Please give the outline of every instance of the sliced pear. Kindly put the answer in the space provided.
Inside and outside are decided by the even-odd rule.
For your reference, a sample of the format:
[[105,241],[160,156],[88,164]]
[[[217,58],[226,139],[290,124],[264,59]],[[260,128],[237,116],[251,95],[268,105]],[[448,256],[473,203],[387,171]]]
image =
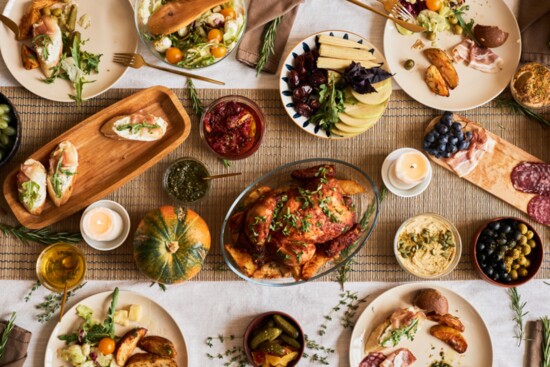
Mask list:
[[339,118],[341,122],[351,127],[355,127],[359,128],[368,126],[375,123],[380,119],[381,115],[376,116],[369,118],[356,118],[349,115],[345,113],[339,113]]
[[351,91],[353,96],[359,101],[366,104],[375,105],[379,104],[386,100],[391,96],[392,92],[392,88],[391,77],[381,82],[373,84],[373,86],[378,92],[372,93],[361,94],[353,90]]
[[345,108],[344,112],[352,117],[362,119],[371,119],[375,117],[380,117],[386,109],[387,104],[387,100],[377,105],[370,105],[359,103],[352,105],[344,104]]
[[377,121],[375,121],[371,123],[360,127],[350,126],[342,122],[338,122],[334,125],[338,130],[346,133],[357,134],[361,133],[369,129],[376,124]]
[[340,136],[346,138],[350,138],[358,135],[362,132],[356,133],[350,133],[344,132],[336,128],[333,128],[331,131],[332,134]]

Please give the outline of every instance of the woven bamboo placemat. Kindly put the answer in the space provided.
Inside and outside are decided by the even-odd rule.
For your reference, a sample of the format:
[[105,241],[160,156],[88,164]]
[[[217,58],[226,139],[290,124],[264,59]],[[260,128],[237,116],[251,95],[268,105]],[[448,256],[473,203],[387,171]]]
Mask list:
[[[189,137],[182,145],[156,165],[112,194],[108,198],[122,204],[130,213],[133,232],[139,221],[148,210],[170,202],[161,185],[161,177],[169,163],[181,156],[193,156],[205,162],[213,174],[242,171],[243,176],[214,182],[213,189],[207,199],[193,207],[209,224],[213,240],[212,247],[203,270],[194,280],[234,280],[238,279],[225,265],[220,249],[219,236],[223,219],[232,202],[250,182],[280,165],[305,158],[328,157],[344,160],[360,167],[381,186],[380,168],[386,155],[396,148],[408,147],[420,148],[425,125],[439,113],[414,101],[401,91],[395,91],[388,109],[381,121],[372,129],[358,137],[346,140],[329,141],[316,138],[300,130],[286,115],[276,90],[199,90],[199,94],[205,105],[224,95],[239,94],[255,100],[267,116],[267,133],[262,145],[256,154],[245,160],[233,162],[228,170],[208,150],[200,138],[197,118],[192,114],[186,91],[179,88],[176,92],[191,116],[193,128]],[[458,228],[465,246],[459,266],[445,279],[456,280],[473,279],[477,277],[470,263],[469,242],[474,232],[485,220],[493,217],[510,215],[528,219],[522,213],[473,185],[434,164],[434,175],[430,187],[419,197],[406,199],[389,195],[383,203],[378,224],[366,245],[358,255],[349,277],[349,281],[406,281],[415,279],[400,269],[395,259],[392,246],[396,229],[407,217],[424,212],[436,212],[450,219]],[[23,122],[22,143],[16,156],[9,164],[1,169],[0,180],[14,167],[22,162],[27,156],[58,135],[94,113],[135,92],[127,89],[115,89],[87,102],[79,109],[73,105],[46,101],[19,87],[3,87],[0,91],[9,97],[16,106]],[[491,103],[483,107],[464,113],[471,120],[480,122],[491,131],[545,161],[550,162],[550,130],[521,116],[513,115]],[[146,280],[134,266],[131,235],[124,245],[111,252],[96,251],[84,244],[79,245],[85,252],[88,264],[88,279],[117,280]],[[26,245],[0,234],[0,279],[35,279],[35,261],[43,246],[36,244]],[[546,244],[546,259],[538,277],[550,278],[550,229],[536,225]],[[78,231],[80,212],[53,226],[53,230]],[[15,225],[16,221],[8,208],[5,213],[0,213],[0,222]],[[323,280],[331,280],[335,275],[329,275]]]

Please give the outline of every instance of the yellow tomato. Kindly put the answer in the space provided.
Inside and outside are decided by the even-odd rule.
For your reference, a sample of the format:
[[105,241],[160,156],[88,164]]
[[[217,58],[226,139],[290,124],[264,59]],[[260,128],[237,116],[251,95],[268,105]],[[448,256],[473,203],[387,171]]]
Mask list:
[[233,19],[237,18],[236,17],[236,13],[234,9],[232,8],[225,8],[220,11],[220,12],[225,18],[229,17]]
[[102,339],[101,339],[98,345],[98,349],[101,353],[105,355],[112,354],[115,350],[115,342],[112,338],[106,337]]
[[177,64],[182,58],[182,54],[181,50],[176,47],[170,47],[166,52],[166,58],[169,63],[173,64]]
[[216,58],[220,58],[226,55],[227,51],[226,47],[222,45],[219,45],[219,46],[212,48],[211,51],[212,55]]
[[427,6],[429,10],[436,11],[438,11],[442,6],[442,1],[440,0],[426,0],[426,6]]
[[223,32],[221,30],[217,29],[211,29],[208,33],[208,40],[210,41],[214,40],[218,42],[221,42],[223,36]]

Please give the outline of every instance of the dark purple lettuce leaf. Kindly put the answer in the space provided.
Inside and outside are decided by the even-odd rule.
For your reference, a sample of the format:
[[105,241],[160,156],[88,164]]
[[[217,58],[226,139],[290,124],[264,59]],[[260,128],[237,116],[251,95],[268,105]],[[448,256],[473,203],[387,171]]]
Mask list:
[[360,94],[373,93],[377,92],[372,84],[385,80],[391,77],[392,75],[380,67],[366,68],[359,63],[352,62],[345,70],[343,74],[343,78],[346,84],[350,86],[354,90]]
[[427,9],[427,5],[426,5],[425,1],[419,0],[416,1],[414,5],[405,0],[399,0],[402,5],[414,16],[416,17],[423,10]]

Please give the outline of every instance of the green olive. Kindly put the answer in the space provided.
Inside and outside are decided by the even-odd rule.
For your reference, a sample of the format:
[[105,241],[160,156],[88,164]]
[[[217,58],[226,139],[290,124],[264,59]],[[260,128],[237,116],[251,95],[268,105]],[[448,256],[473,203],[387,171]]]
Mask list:
[[457,24],[458,24],[458,20],[453,13],[452,15],[451,15],[447,18],[449,23],[454,25]]
[[530,239],[530,241],[529,239],[527,243],[531,248],[535,248],[536,246],[536,242],[534,240]]
[[520,265],[517,263],[513,263],[511,268],[514,270],[516,270],[520,268]]
[[458,35],[462,35],[463,33],[463,29],[460,25],[456,24],[454,26],[453,24],[452,30],[454,34]]
[[10,121],[11,123],[11,115],[7,114],[4,114],[0,116],[0,119],[9,123]]
[[6,146],[9,144],[9,138],[8,136],[4,134],[0,134],[0,143]]
[[426,32],[425,34],[427,39],[431,41],[432,41],[436,40],[437,36],[435,32]]
[[524,265],[525,268],[529,268],[531,264],[530,260],[527,258],[526,259],[526,263]]
[[407,60],[406,60],[404,64],[404,68],[407,70],[412,70],[410,69],[414,68],[415,64],[414,60],[410,59],[409,59]]
[[525,223],[521,223],[518,225],[518,229],[521,233],[521,234],[525,235],[527,233],[528,229],[528,228]]
[[513,257],[507,256],[504,259],[504,263],[507,265],[512,265],[513,261],[514,261]]
[[3,130],[7,128],[8,126],[8,122],[0,119],[0,130]]
[[4,114],[10,112],[10,109],[9,105],[5,104],[0,104],[0,114]]
[[511,251],[514,253],[512,254],[514,255],[512,255],[514,259],[518,259],[519,258],[521,254],[521,250],[519,249],[515,249]]
[[526,235],[527,239],[532,239],[534,236],[534,232],[530,230],[528,231],[527,231]]
[[42,14],[43,15],[51,15],[51,11],[50,8],[44,8],[41,10]]
[[525,235],[522,235],[519,239],[519,241],[518,239],[520,245],[524,245],[527,244],[528,239],[527,238]]
[[508,273],[510,274],[512,280],[516,280],[518,277],[518,272],[516,270],[512,270]]
[[530,246],[528,245],[523,245],[521,248],[521,250],[524,255],[528,255],[530,254],[532,250]]
[[3,133],[8,136],[12,136],[16,135],[17,132],[16,129],[10,126],[7,126],[4,130],[3,128]]
[[519,276],[524,277],[526,277],[528,274],[528,270],[526,268],[522,267],[520,267],[517,271],[519,275]]
[[56,16],[57,17],[61,15],[62,13],[62,9],[60,8],[56,8],[51,10],[52,15]]
[[527,262],[525,256],[521,256],[518,260],[518,263],[522,266],[524,266]]

